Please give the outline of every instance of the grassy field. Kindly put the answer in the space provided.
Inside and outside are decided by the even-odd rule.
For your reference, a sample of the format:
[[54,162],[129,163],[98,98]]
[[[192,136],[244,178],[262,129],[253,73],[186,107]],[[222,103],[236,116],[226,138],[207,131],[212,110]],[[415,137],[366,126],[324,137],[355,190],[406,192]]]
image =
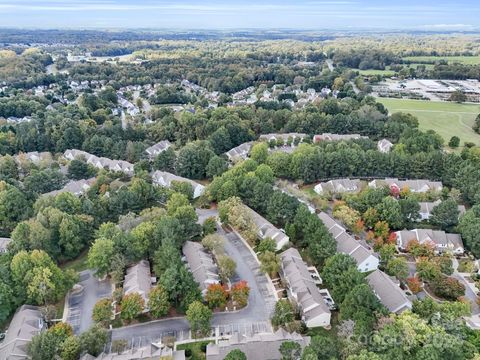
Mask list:
[[461,104],[446,102],[439,102],[412,100],[395,99],[379,98],[378,101],[384,104],[391,113],[398,112],[407,112],[413,114],[419,119],[420,129],[425,130],[433,129],[444,138],[446,144],[454,134],[459,137],[461,146],[465,142],[472,142],[480,146],[480,135],[475,133],[471,127],[473,125],[475,117],[480,113],[480,105],[474,104]]
[[362,75],[368,76],[369,75],[380,75],[388,77],[390,77],[395,75],[395,72],[387,69],[385,70],[378,70],[372,69],[364,70],[352,69],[356,71],[357,71]]
[[414,62],[437,61],[442,60],[446,60],[450,63],[458,62],[460,63],[472,65],[476,64],[480,64],[480,56],[413,56],[411,57],[404,57],[403,60],[405,60]]

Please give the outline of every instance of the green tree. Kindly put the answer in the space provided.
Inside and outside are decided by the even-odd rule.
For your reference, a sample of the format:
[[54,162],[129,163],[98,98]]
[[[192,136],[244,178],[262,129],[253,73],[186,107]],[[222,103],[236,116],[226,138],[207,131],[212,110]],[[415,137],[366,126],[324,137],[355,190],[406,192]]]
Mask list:
[[144,309],[145,305],[144,299],[142,298],[140,294],[136,293],[126,294],[122,299],[121,304],[121,317],[123,320],[130,321],[137,317],[141,314]]
[[224,239],[221,235],[215,233],[205,236],[202,240],[202,245],[212,252],[218,254],[222,254],[224,249],[224,244],[225,240]]
[[221,277],[222,282],[226,283],[231,278],[232,278],[235,273],[236,268],[236,264],[234,260],[231,258],[225,255],[219,255],[218,257],[217,255],[217,260],[219,271],[220,279]]
[[255,160],[257,163],[262,164],[267,160],[268,154],[268,147],[267,143],[263,142],[256,144],[251,148],[250,155],[251,159]]
[[346,296],[340,307],[341,311],[340,314],[342,319],[350,319],[355,321],[355,329],[357,333],[366,333],[372,330],[376,320],[376,313],[381,312],[383,308],[378,299],[371,289],[368,284],[359,284],[352,289]]
[[202,228],[202,234],[205,236],[215,233],[217,227],[217,223],[215,217],[208,217],[204,222]]
[[264,239],[260,241],[260,242],[256,249],[257,253],[261,253],[260,254],[268,251],[274,253],[276,250],[276,242],[272,239],[268,237]]
[[480,205],[475,205],[462,216],[459,223],[459,229],[466,246],[467,246],[477,258],[480,257],[480,237],[477,235],[480,234]]
[[451,101],[453,101],[459,103],[465,102],[467,100],[467,96],[461,91],[459,90],[455,90],[457,91],[452,92],[448,100]]
[[266,252],[259,254],[258,258],[259,258],[261,265],[260,267],[261,271],[273,277],[279,270],[280,268],[280,257],[273,252],[269,251],[266,251]]
[[403,224],[403,220],[402,211],[401,207],[398,201],[392,197],[389,196],[384,198],[380,204],[378,205],[377,210],[381,219],[389,224],[390,228],[397,229],[401,228]]
[[150,314],[155,318],[159,318],[167,314],[170,307],[170,305],[167,292],[160,286],[157,286],[150,290],[149,297],[148,306],[150,310]]
[[186,317],[190,324],[191,330],[194,337],[202,337],[207,336],[210,332],[210,323],[212,316],[212,311],[208,307],[204,305],[199,301],[194,301],[189,305],[186,313]]
[[158,170],[170,172],[174,172],[175,170],[176,156],[175,151],[170,146],[168,149],[160,153],[155,159],[153,163],[153,167]]
[[442,202],[434,207],[431,213],[430,222],[434,225],[439,227],[443,230],[446,231],[450,230],[458,224],[459,220],[459,213],[458,206],[455,200],[450,198]]
[[85,162],[80,160],[75,159],[70,162],[70,163],[68,167],[68,176],[69,178],[77,180],[90,178],[90,177],[94,176],[96,172],[94,168],[90,166]]
[[112,300],[110,299],[102,299],[98,301],[97,302],[93,309],[92,318],[95,322],[103,324],[104,326],[108,324],[110,322],[113,315]]
[[206,173],[207,177],[211,179],[217,176],[221,176],[224,172],[228,170],[228,164],[225,160],[218,156],[213,156],[209,161],[206,168]]
[[100,278],[108,274],[111,268],[111,260],[115,252],[114,247],[115,243],[111,240],[106,238],[97,238],[91,247],[88,253],[88,258],[87,262],[90,269],[95,269],[95,275]]
[[228,353],[224,359],[225,360],[247,360],[247,358],[245,354],[240,350],[238,349],[234,349]]
[[295,312],[292,304],[289,300],[279,299],[275,305],[275,309],[272,318],[272,325],[276,327],[282,327],[292,322],[295,318]]
[[102,327],[98,325],[94,325],[89,329],[81,334],[79,338],[81,347],[81,350],[93,356],[98,356],[103,350],[106,344],[108,339],[108,335],[107,330]]
[[409,275],[409,269],[406,258],[401,257],[397,257],[388,261],[386,269],[387,273],[392,276],[395,276],[401,280],[406,280]]
[[300,344],[294,341],[284,341],[280,346],[279,350],[282,356],[282,360],[295,360],[299,359],[302,351]]
[[61,347],[60,356],[62,360],[76,360],[80,357],[81,346],[79,338],[74,336],[71,336],[66,339],[63,343]]
[[27,344],[27,352],[32,360],[50,360],[55,358],[59,348],[61,345],[61,340],[56,334],[46,331],[48,332],[42,332],[32,338],[31,342]]
[[448,146],[452,148],[457,148],[459,146],[460,142],[460,138],[456,136],[452,136],[449,141]]

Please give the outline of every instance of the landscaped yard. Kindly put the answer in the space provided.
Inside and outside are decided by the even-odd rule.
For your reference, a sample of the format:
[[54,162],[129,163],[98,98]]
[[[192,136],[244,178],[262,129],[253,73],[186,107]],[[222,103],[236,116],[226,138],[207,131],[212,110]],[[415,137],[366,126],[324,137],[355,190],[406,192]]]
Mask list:
[[206,359],[206,347],[210,341],[200,341],[198,342],[189,343],[185,344],[181,344],[177,346],[177,350],[185,350],[186,359],[191,360],[202,360]]
[[480,56],[412,56],[410,57],[404,57],[403,60],[415,62],[426,62],[435,61],[446,60],[450,63],[454,63],[456,62],[466,64],[480,64]]
[[420,129],[425,130],[433,129],[444,138],[446,144],[454,134],[459,137],[461,146],[465,142],[472,142],[479,146],[480,142],[480,135],[475,133],[471,128],[477,115],[480,113],[480,105],[474,104],[461,104],[448,102],[444,102],[383,98],[379,98],[378,101],[384,104],[391,113],[400,112],[407,112],[413,114],[419,119]]

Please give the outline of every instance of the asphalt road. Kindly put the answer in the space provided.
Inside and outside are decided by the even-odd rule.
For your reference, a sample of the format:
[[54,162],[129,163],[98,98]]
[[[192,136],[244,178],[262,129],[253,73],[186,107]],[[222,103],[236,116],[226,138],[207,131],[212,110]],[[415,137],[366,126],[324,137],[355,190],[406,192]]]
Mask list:
[[112,293],[112,288],[109,280],[100,281],[94,277],[93,272],[89,270],[80,272],[80,280],[79,284],[83,286],[83,291],[76,294],[69,294],[67,299],[68,307],[67,321],[72,327],[77,335],[87,330],[93,325],[92,315],[94,306],[97,301],[103,298],[111,297]]
[[[240,238],[234,233],[226,233],[221,227],[217,232],[225,237],[225,252],[237,262],[236,274],[231,281],[246,280],[250,287],[249,303],[247,307],[235,312],[214,314],[212,321],[212,327],[218,327],[220,334],[226,334],[234,332],[251,333],[270,331],[269,319],[273,311],[276,300],[270,289],[266,276],[260,272],[259,265],[250,251]],[[144,346],[165,336],[173,336],[180,340],[188,338],[189,334],[189,324],[183,317],[160,320],[111,330],[112,340],[124,339],[129,341],[130,346],[139,347]],[[207,217],[215,216],[216,210],[209,210],[201,214]]]

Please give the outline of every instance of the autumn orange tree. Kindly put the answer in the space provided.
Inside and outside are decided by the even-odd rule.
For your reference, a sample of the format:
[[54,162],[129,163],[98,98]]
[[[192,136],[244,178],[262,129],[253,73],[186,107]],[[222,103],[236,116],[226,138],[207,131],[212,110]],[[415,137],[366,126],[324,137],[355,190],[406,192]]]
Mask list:
[[214,308],[226,306],[225,305],[228,297],[228,293],[225,289],[221,284],[210,284],[207,289],[207,292],[205,296],[205,300],[208,304],[210,308],[214,309]]
[[242,307],[247,306],[250,289],[247,282],[243,280],[234,284],[231,289],[230,294],[232,300],[237,303],[238,306]]

